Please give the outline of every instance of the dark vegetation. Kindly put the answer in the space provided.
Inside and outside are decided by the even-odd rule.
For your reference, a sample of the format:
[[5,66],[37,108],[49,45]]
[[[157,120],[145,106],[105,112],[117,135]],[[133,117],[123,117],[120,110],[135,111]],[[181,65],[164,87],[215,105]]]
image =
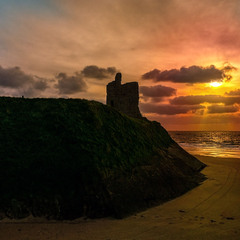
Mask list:
[[159,123],[146,120],[134,119],[120,113],[112,108],[97,102],[77,99],[26,99],[1,97],[0,102],[0,211],[3,217],[20,218],[30,215],[59,219],[71,219],[83,216],[92,217],[101,217],[105,216],[122,217],[145,208],[176,197],[197,185],[204,179],[199,172],[205,165],[180,148],[169,136]]

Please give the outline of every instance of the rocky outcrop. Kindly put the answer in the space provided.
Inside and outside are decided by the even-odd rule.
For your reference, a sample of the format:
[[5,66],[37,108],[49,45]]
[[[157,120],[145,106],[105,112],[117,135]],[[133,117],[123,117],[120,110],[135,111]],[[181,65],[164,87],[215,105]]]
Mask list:
[[123,113],[128,115],[129,116],[137,118],[141,118],[142,117],[138,107],[139,101],[139,90],[138,83],[136,82],[132,82],[124,84],[121,84],[121,73],[117,73],[115,79],[115,81],[110,82],[107,86],[107,105],[113,107]]

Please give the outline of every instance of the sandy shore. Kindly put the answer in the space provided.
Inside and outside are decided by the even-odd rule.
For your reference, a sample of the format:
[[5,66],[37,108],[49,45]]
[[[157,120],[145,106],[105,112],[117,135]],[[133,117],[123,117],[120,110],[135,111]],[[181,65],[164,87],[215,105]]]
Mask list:
[[152,208],[122,220],[108,219],[88,220],[78,219],[74,221],[55,222],[42,219],[38,219],[28,218],[20,221],[5,219],[0,222],[0,239],[3,240],[54,240],[72,240],[93,239],[110,240],[125,239],[138,240],[142,239],[147,240],[163,239],[186,240],[209,239],[240,240],[240,159],[233,159],[215,158],[198,156],[199,159],[208,165],[202,172],[209,178],[203,184],[180,197],[157,207]]

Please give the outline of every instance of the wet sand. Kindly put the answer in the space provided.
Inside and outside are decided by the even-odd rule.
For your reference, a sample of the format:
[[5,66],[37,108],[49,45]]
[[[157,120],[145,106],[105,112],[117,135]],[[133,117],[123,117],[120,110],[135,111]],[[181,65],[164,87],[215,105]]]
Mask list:
[[149,209],[145,211],[121,220],[111,219],[86,220],[82,219],[71,221],[58,222],[54,221],[47,221],[43,219],[29,218],[21,220],[15,220],[3,219],[0,223],[0,240],[81,240],[85,239],[102,240],[121,240],[125,239],[138,240],[153,240],[157,239],[162,240],[168,239],[175,240],[182,240],[215,239],[219,240],[223,239],[240,240],[240,159],[220,158],[216,158],[197,156],[200,160],[208,165],[202,172],[209,178],[200,185],[200,186],[177,198],[162,205]]

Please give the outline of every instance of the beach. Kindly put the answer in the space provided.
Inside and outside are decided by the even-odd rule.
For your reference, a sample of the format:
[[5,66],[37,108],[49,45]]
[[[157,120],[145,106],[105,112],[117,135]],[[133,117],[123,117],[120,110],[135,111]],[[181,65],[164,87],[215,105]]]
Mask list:
[[40,239],[57,240],[78,240],[85,239],[118,240],[129,239],[134,240],[147,239],[152,240],[159,239],[163,240],[176,239],[189,240],[206,239],[232,239],[230,240],[239,239],[240,233],[240,189],[239,185],[240,181],[240,159],[234,158],[218,158],[202,156],[196,156],[201,161],[208,165],[202,172],[208,178],[202,184],[183,195],[161,205],[157,206],[123,219],[113,219],[109,218],[99,219],[78,219],[71,221],[56,221],[30,217],[20,220],[4,219],[0,221],[0,240],[36,240]]

